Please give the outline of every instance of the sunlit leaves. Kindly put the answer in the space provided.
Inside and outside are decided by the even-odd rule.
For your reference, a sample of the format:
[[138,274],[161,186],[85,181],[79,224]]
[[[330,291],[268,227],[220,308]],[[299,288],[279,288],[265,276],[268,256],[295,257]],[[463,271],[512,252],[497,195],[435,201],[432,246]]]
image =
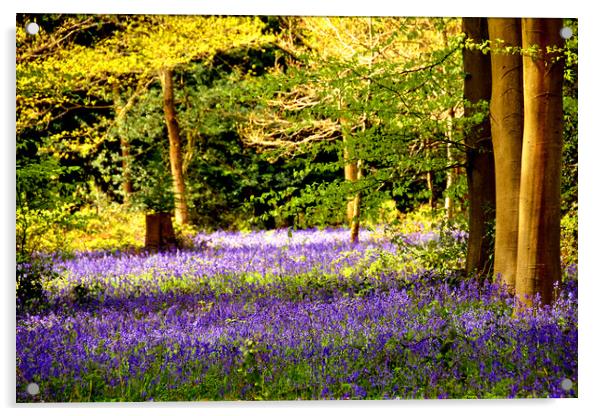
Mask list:
[[[462,114],[462,74],[460,50],[463,40],[459,33],[459,20],[453,19],[379,18],[289,18],[283,35],[278,41],[290,50],[296,50],[298,61],[283,74],[275,73],[260,80],[257,108],[239,130],[247,144],[268,150],[272,158],[311,157],[330,146],[340,155],[336,161],[313,160],[314,169],[321,170],[321,164],[342,172],[345,162],[362,160],[365,176],[355,184],[336,181],[328,184],[317,183],[301,191],[301,195],[288,201],[297,211],[303,205],[315,215],[324,207],[323,212],[340,213],[347,196],[360,191],[370,196],[365,198],[366,213],[379,212],[382,200],[405,191],[429,171],[444,171],[451,163],[441,151],[450,140],[454,142],[454,151],[461,164],[463,138],[455,120],[449,120],[450,109],[456,117]],[[310,120],[318,130],[308,131],[307,126]],[[303,39],[295,43],[289,39]],[[347,156],[343,158],[343,145]]]
[[[216,52],[243,46],[247,47],[269,41],[271,36],[262,34],[263,23],[257,18],[202,16],[116,16],[116,28],[109,36],[101,37],[91,44],[72,44],[52,50],[41,59],[24,59],[33,56],[31,50],[36,50],[36,44],[25,44],[25,37],[17,54],[23,58],[17,64],[17,132],[34,127],[47,128],[50,122],[75,108],[90,106],[89,97],[98,97],[109,101],[111,84],[133,75],[137,77],[155,76],[157,71],[165,66],[171,68],[200,59],[210,59]],[[67,17],[57,31],[74,25],[72,19],[79,19],[87,23],[91,18],[71,18]],[[41,32],[38,39],[43,39],[45,34]],[[95,18],[102,22],[103,16]]]

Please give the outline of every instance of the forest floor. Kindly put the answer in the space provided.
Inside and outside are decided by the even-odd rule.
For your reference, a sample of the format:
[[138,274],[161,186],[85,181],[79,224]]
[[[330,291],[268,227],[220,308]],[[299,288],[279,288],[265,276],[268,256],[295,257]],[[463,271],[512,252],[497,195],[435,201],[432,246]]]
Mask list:
[[[55,259],[52,276],[44,282],[46,308],[17,315],[17,402],[264,400],[333,399],[577,397],[577,278],[575,266],[567,267],[558,300],[551,306],[538,307],[513,316],[513,300],[498,283],[467,278],[447,263],[429,269],[419,262],[443,243],[436,234],[424,232],[407,233],[399,246],[382,232],[362,230],[359,244],[348,243],[348,229],[197,234],[190,249],[162,253],[82,252],[65,259]],[[451,239],[461,245],[465,236],[458,232]]]

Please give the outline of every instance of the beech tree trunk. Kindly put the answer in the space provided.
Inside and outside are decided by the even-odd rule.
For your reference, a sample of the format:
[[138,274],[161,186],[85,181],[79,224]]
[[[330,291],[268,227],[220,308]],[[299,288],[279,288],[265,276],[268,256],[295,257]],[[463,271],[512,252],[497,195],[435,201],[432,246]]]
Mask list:
[[[361,198],[360,193],[357,193],[348,199],[346,213],[347,219],[350,229],[350,241],[356,244],[359,240],[359,234],[360,220],[359,222]],[[345,160],[344,171],[345,181],[356,182],[361,176],[361,170],[359,161],[350,159],[350,154],[346,139],[344,139],[344,148],[343,155]]]
[[174,188],[175,217],[178,224],[188,224],[189,218],[187,203],[185,182],[183,172],[182,151],[182,147],[178,122],[177,121],[174,98],[173,73],[172,69],[164,69],[160,71],[160,77],[163,93],[163,104],[165,120],[167,125],[170,148],[170,162]]
[[[127,139],[119,133],[121,154],[122,176],[122,187],[124,195],[124,203],[128,205],[133,191],[133,187],[129,165],[130,155],[130,145]],[[112,84],[114,107],[116,116],[115,121],[118,132],[122,121],[121,113],[123,109],[123,105],[119,91],[119,86],[116,82]]]
[[492,95],[490,109],[491,130],[495,163],[496,199],[496,216],[494,276],[500,276],[510,291],[514,291],[516,279],[518,240],[518,218],[523,130],[523,74],[522,57],[519,51],[510,52],[502,51],[504,47],[521,47],[521,20],[516,18],[488,18],[489,36],[492,42],[491,57],[492,83]]
[[[554,300],[553,285],[561,279],[560,256],[560,192],[562,149],[562,120],[563,116],[562,99],[563,65],[562,54],[548,50],[548,48],[560,48],[564,45],[560,35],[563,19],[537,19],[527,18],[522,20],[522,41],[523,49],[528,51],[523,57],[524,107],[524,130],[522,154],[519,209],[516,291],[517,298],[527,306],[532,305],[532,298],[538,293],[543,304],[549,304]],[[530,49],[534,44],[539,50],[533,54]]]
[[[465,141],[467,148],[467,166],[466,170],[469,195],[469,236],[466,268],[468,274],[484,274],[491,270],[492,266],[491,257],[493,250],[493,238],[490,229],[493,223],[495,215],[495,176],[490,123],[487,117],[483,122],[475,126],[466,132]],[[489,57],[478,50],[463,48],[463,63],[465,75],[464,88],[464,97],[470,104],[475,104],[481,101],[489,101],[491,97],[491,65]],[[479,44],[488,39],[487,18],[462,18],[462,28],[465,34]],[[466,118],[476,114],[472,105],[467,105],[464,110]]]

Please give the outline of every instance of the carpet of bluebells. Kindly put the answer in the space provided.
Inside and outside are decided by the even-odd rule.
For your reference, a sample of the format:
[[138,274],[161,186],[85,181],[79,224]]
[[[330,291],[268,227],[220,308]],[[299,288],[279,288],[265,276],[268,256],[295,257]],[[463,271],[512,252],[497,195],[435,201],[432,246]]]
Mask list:
[[[347,242],[348,230],[321,230],[199,234],[195,240],[195,249],[151,254],[93,252],[81,253],[54,263],[55,277],[43,284],[50,304],[45,310],[18,315],[16,328],[17,402],[352,399],[566,397],[577,397],[577,280],[575,268],[567,268],[556,304],[513,315],[513,299],[496,283],[425,270],[406,271],[399,263],[399,248],[377,233],[362,231],[358,245]],[[420,245],[434,236],[417,233],[406,236],[406,244]],[[36,395],[27,392],[31,382],[40,387]]]

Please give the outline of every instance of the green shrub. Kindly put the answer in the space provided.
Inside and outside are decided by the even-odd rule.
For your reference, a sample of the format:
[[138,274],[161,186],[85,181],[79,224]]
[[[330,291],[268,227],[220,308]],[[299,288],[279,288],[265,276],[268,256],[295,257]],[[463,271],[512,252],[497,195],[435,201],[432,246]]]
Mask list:
[[575,212],[569,212],[563,216],[561,220],[561,258],[564,265],[578,264],[578,218]]
[[402,222],[394,228],[387,230],[393,243],[397,245],[400,256],[403,260],[407,271],[430,270],[443,274],[463,270],[465,266],[467,243],[466,223],[463,217],[457,216],[452,220],[445,218],[442,211],[435,211],[420,209],[415,213],[406,216]]
[[34,312],[38,311],[47,306],[47,298],[44,291],[44,282],[58,277],[57,273],[53,271],[53,263],[51,257],[41,256],[31,256],[20,253],[17,255],[16,270],[16,299],[17,313]]
[[145,217],[143,212],[115,203],[113,203],[96,209],[92,207],[87,207],[81,210],[79,214],[87,217],[86,226],[71,232],[72,248],[77,251],[90,250],[121,250],[138,249],[144,246],[145,226]]

